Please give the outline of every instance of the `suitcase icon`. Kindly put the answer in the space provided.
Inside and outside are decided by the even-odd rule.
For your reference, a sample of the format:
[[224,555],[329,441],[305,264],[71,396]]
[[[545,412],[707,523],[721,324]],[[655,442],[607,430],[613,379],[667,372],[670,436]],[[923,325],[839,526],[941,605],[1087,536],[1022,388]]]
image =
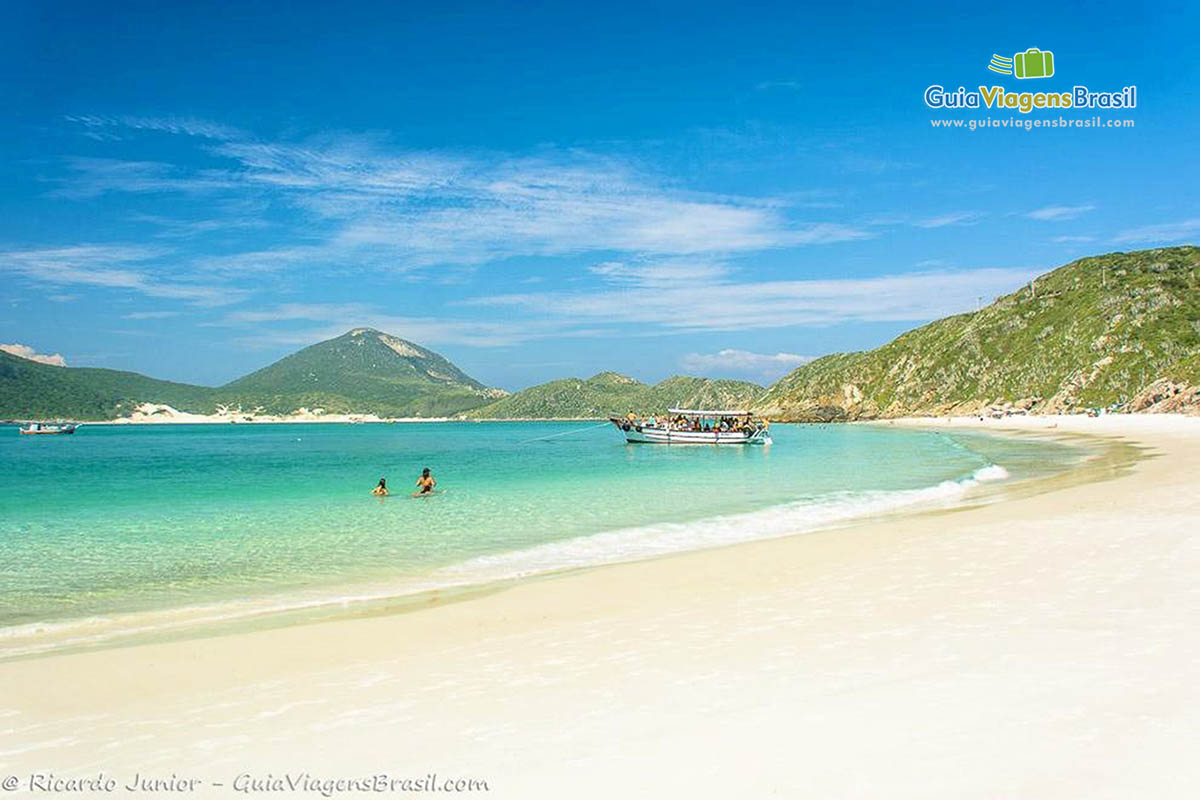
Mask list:
[[1023,53],[1014,54],[1014,76],[1021,79],[1050,77],[1054,75],[1054,59],[1052,51],[1042,51],[1036,48],[1030,48]]

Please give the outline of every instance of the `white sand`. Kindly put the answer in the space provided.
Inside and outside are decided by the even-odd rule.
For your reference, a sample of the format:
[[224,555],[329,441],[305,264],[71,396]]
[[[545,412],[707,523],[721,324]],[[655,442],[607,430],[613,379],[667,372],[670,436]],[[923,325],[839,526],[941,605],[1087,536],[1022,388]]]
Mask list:
[[301,772],[336,778],[379,772],[486,778],[493,797],[1090,798],[1192,798],[1200,779],[1195,743],[1200,726],[1200,419],[1123,417],[987,421],[983,428],[1030,428],[1121,437],[1151,449],[1153,455],[1118,477],[980,508],[922,516],[582,572],[409,613],[0,664],[0,774],[29,772],[190,775],[227,786],[202,785],[191,797],[226,797],[237,773]]
[[218,424],[325,423],[381,423],[404,422],[450,422],[450,417],[419,417],[383,418],[373,414],[330,414],[321,409],[302,408],[289,415],[270,415],[257,410],[244,411],[239,408],[219,406],[214,414],[198,414],[179,410],[164,404],[142,403],[137,406],[130,416],[87,424],[98,425]]

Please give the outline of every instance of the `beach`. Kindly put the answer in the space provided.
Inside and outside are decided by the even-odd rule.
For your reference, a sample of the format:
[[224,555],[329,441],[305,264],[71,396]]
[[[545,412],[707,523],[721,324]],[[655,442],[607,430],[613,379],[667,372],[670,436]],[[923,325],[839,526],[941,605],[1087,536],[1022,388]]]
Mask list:
[[1200,775],[1189,744],[1200,724],[1197,525],[1200,511],[1200,418],[1122,415],[874,422],[1045,437],[1094,436],[1136,448],[1138,457],[1081,479],[979,506],[878,519],[832,529],[511,582],[459,596],[431,596],[424,608],[323,622],[25,659],[0,664],[0,772],[28,778],[29,773],[196,778],[191,797],[246,795],[286,774],[330,782],[367,776],[486,780],[489,797],[1165,798],[1190,796]]

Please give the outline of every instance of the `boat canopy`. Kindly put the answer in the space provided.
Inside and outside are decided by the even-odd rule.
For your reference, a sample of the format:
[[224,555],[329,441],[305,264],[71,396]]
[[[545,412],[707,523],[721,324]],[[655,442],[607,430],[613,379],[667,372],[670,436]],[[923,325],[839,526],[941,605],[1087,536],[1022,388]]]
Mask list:
[[703,410],[674,408],[670,408],[667,413],[691,416],[716,417],[747,417],[752,416],[751,412],[735,410]]

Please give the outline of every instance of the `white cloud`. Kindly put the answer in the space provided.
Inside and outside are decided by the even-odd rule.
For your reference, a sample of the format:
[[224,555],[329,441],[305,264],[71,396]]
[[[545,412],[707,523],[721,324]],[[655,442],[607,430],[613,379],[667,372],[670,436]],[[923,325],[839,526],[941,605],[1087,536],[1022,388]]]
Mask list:
[[224,286],[199,284],[180,280],[168,281],[157,277],[151,263],[167,255],[170,251],[138,245],[76,245],[64,247],[0,251],[0,271],[10,272],[35,283],[54,286],[86,286],[128,290],[149,296],[181,300],[200,306],[217,306],[239,302],[248,295],[247,291]]
[[151,193],[179,193],[196,194],[238,189],[242,185],[240,179],[231,173],[217,170],[202,170],[185,173],[169,163],[149,161],[127,161],[114,159],[73,157],[66,159],[66,165],[72,174],[68,177],[58,180],[59,187],[49,194],[70,199],[88,199],[112,192]]
[[955,225],[970,225],[975,224],[982,218],[983,214],[979,212],[962,211],[949,213],[916,221],[912,223],[917,227],[933,229]]
[[603,325],[636,323],[651,325],[668,332],[722,331],[797,326],[825,326],[848,322],[929,320],[974,309],[979,296],[988,299],[1018,287],[1037,274],[1037,270],[988,268],[958,271],[919,272],[855,279],[743,282],[687,282],[674,286],[646,285],[608,288],[587,292],[540,292],[479,297],[462,301],[464,305],[523,309],[535,314]]
[[161,162],[74,158],[69,163],[75,174],[58,189],[60,195],[85,198],[111,191],[261,194],[307,213],[314,224],[306,225],[304,235],[311,243],[230,255],[219,266],[228,271],[274,269],[328,263],[353,263],[364,269],[399,271],[437,264],[472,266],[516,256],[548,256],[607,251],[653,256],[719,255],[793,246],[826,244],[866,238],[874,234],[853,226],[822,221],[792,221],[783,212],[789,204],[781,200],[688,192],[628,161],[576,150],[543,152],[537,156],[461,155],[390,148],[376,137],[326,136],[299,143],[258,141],[230,128],[194,120],[72,118],[90,128],[119,125],[138,130],[162,130],[212,139],[211,154],[234,162],[228,170],[186,171]]
[[32,361],[44,364],[63,367],[67,366],[65,359],[61,354],[38,354],[33,347],[17,343],[10,344],[0,344],[0,351],[8,353]]
[[121,319],[132,320],[152,320],[172,318],[178,316],[181,312],[161,310],[163,311],[153,311],[133,312],[122,315]]
[[1095,209],[1095,205],[1066,206],[1060,205],[1051,205],[1028,212],[1025,216],[1031,219],[1046,221],[1053,221],[1068,220],[1076,218]]
[[911,162],[887,158],[882,158],[855,153],[843,156],[840,163],[846,171],[858,173],[880,174],[894,170],[905,170],[913,168],[917,165]]
[[1173,243],[1197,237],[1200,233],[1200,218],[1193,218],[1177,222],[1149,225],[1125,230],[1114,237],[1113,241],[1122,243],[1141,242]]
[[268,227],[264,220],[236,217],[186,220],[147,214],[135,214],[130,217],[131,221],[153,225],[158,229],[156,237],[184,239],[208,233],[240,229],[256,229]]
[[723,279],[731,271],[724,265],[677,259],[665,261],[642,263],[605,262],[591,267],[589,271],[615,284],[645,287],[672,287],[694,282],[712,282]]
[[195,118],[167,117],[108,116],[88,115],[65,115],[65,119],[91,130],[116,127],[123,127],[145,131],[154,131],[220,140],[231,140],[245,137],[245,133],[233,127]]
[[[303,320],[308,321],[330,321],[340,319],[352,320],[373,313],[366,305],[354,303],[342,304],[317,304],[291,303],[264,309],[234,311],[225,315],[224,323],[258,323]],[[351,327],[362,327],[352,323]]]
[[[791,281],[735,282],[723,265],[674,261],[638,263],[604,262],[591,269],[605,281],[597,290],[573,292],[532,292],[470,298],[456,304],[465,307],[521,310],[497,320],[400,316],[360,303],[294,303],[228,312],[216,325],[247,329],[247,342],[275,345],[303,345],[330,338],[356,327],[374,327],[421,343],[496,347],[549,338],[610,336],[630,325],[647,326],[654,332],[673,334],[792,327],[821,327],[842,323],[872,321],[924,321],[974,309],[980,296],[987,300],[1025,284],[1037,271],[1024,269],[990,269],[914,273],[858,279]],[[718,355],[744,372],[761,376],[796,365],[804,356],[788,353],[766,354],[732,351]],[[297,321],[317,324],[296,329]],[[703,359],[705,354],[690,354],[688,358]]]
[[771,354],[758,353],[737,349],[724,349],[716,353],[690,353],[683,356],[680,361],[682,367],[689,372],[710,375],[723,375],[731,373],[739,373],[773,381],[800,365],[812,361],[815,357],[782,352]]
[[[369,327],[427,345],[463,345],[475,347],[496,347],[509,346],[532,340],[555,337],[592,335],[597,332],[560,320],[513,320],[489,321],[392,315],[365,304],[315,304],[293,303],[266,308],[229,312],[218,322],[208,324],[247,330],[241,342],[257,346],[306,345],[336,337],[354,328]],[[301,328],[277,328],[275,323],[311,322],[320,324]]]
[[1095,237],[1087,235],[1062,235],[1058,236],[1052,237],[1051,241],[1055,243],[1086,243],[1095,241]]

